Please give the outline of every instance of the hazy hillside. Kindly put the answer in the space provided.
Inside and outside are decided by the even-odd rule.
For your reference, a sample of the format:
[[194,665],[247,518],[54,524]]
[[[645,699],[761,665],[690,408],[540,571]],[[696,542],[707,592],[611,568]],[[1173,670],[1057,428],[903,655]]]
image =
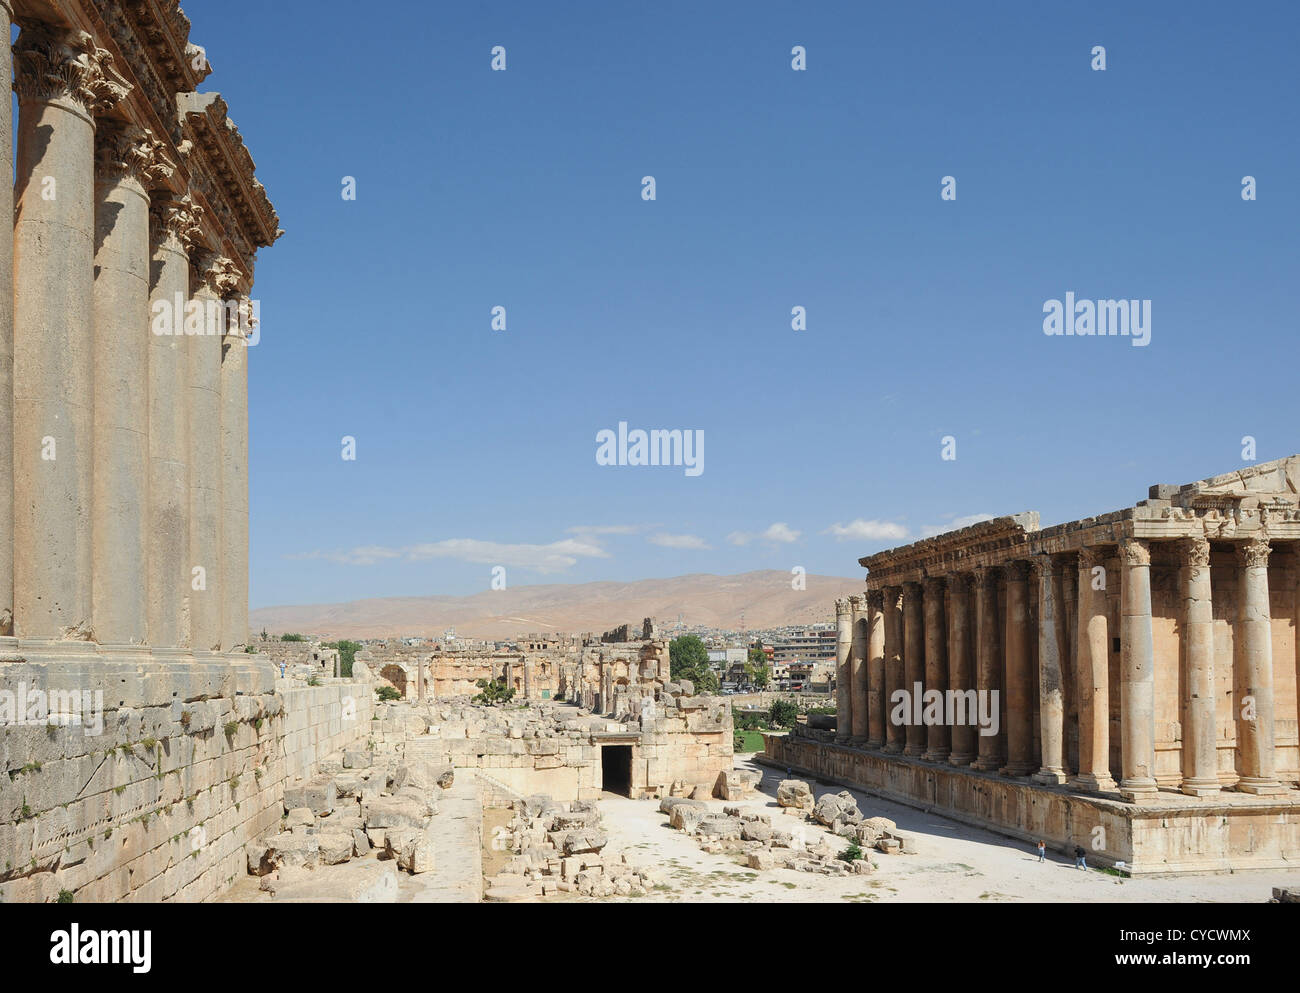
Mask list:
[[502,638],[534,631],[601,632],[626,622],[638,625],[644,616],[655,617],[665,629],[677,621],[679,613],[685,624],[729,628],[744,626],[753,629],[833,620],[835,598],[863,591],[863,579],[807,575],[805,591],[792,590],[790,573],[772,569],[728,576],[701,574],[627,582],[602,582],[524,586],[461,597],[446,596],[379,598],[335,604],[273,606],[252,611],[249,624],[253,632],[309,632],[334,637],[437,636],[451,626],[463,637]]

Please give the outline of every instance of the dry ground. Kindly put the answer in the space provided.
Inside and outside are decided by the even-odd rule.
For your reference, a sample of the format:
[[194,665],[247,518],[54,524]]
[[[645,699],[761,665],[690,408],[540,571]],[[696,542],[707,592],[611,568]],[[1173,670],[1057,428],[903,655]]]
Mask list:
[[[1040,865],[1033,849],[1014,840],[853,790],[864,816],[887,816],[918,840],[919,854],[887,856],[872,852],[877,871],[867,876],[831,877],[785,869],[757,871],[742,867],[734,856],[704,854],[693,838],[671,828],[656,804],[605,794],[600,804],[605,828],[610,838],[609,850],[624,849],[632,861],[656,868],[659,886],[645,898],[614,898],[636,902],[1015,902],[1264,902],[1274,886],[1300,887],[1300,869],[1153,879],[1125,879],[1098,871],[1074,869],[1073,860],[1057,855]],[[744,805],[770,812],[774,826],[793,827],[797,819],[782,814],[773,797],[783,774],[738,755],[736,766],[763,771],[762,793]],[[839,792],[842,786],[813,782],[814,793]],[[815,841],[824,828],[807,824],[809,843]],[[720,810],[725,802],[716,799],[710,803]],[[841,849],[847,841],[834,839]]]

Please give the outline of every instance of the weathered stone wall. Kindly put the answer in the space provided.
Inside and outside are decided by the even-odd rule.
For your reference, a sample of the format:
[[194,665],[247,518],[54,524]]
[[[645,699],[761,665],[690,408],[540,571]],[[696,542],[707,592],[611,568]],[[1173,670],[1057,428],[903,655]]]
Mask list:
[[[91,662],[84,665],[6,664],[3,688],[14,693],[18,687],[99,692],[103,706],[101,727],[2,726],[0,734],[0,902],[53,900],[66,889],[80,901],[207,901],[245,873],[244,845],[279,824],[285,784],[313,774],[323,756],[369,733],[372,693],[368,685],[343,683],[278,691],[284,686],[269,663],[254,661],[233,665],[223,662],[176,664]],[[355,719],[343,720],[345,700],[355,700]]]

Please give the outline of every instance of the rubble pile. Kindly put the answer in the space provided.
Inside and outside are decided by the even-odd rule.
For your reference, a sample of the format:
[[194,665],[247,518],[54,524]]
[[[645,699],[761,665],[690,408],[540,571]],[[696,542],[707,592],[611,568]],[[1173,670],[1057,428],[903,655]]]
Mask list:
[[514,902],[572,892],[586,897],[644,896],[654,884],[649,872],[631,865],[626,855],[607,852],[608,836],[602,831],[597,803],[577,800],[563,805],[542,794],[513,801],[512,814],[501,841],[514,855],[490,885],[484,898],[490,902]]
[[245,846],[248,874],[261,877],[261,888],[274,894],[281,887],[302,882],[305,874],[320,866],[336,866],[375,851],[380,860],[393,860],[398,868],[414,875],[434,869],[432,820],[437,811],[437,792],[452,787],[455,771],[449,766],[414,758],[397,763],[376,764],[371,752],[349,751],[324,763],[328,770],[306,783],[286,789],[280,831]]

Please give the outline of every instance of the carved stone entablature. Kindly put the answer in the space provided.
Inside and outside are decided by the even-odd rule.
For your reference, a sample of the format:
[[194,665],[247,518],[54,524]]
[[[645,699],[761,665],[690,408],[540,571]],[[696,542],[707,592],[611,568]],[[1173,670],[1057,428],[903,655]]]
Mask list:
[[96,46],[88,33],[30,21],[23,26],[14,49],[14,87],[20,99],[37,101],[70,100],[91,116],[105,113],[124,98],[130,91],[130,84],[114,67],[112,54]]
[[98,179],[116,180],[127,176],[147,188],[164,181],[173,173],[174,167],[163,155],[164,144],[149,129],[108,119],[100,121],[96,134],[96,175]]
[[1078,563],[1081,568],[1090,570],[1103,565],[1113,552],[1101,546],[1083,546],[1078,553]]
[[202,161],[205,174],[201,180],[205,197],[212,204],[233,243],[242,240],[253,249],[271,245],[280,236],[279,219],[262,185],[254,176],[254,163],[236,126],[228,119],[226,102],[216,93],[183,93],[177,95],[177,112],[193,137],[196,154]]
[[179,197],[155,196],[151,206],[151,233],[155,245],[165,244],[177,251],[187,252],[197,239],[200,229],[199,224],[203,209],[195,204],[190,196],[186,195]]

